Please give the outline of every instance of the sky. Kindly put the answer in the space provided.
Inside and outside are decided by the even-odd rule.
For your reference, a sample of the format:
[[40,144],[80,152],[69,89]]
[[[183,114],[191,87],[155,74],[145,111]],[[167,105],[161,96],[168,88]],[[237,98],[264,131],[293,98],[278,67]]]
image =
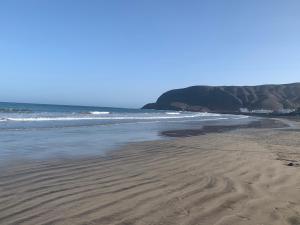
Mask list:
[[125,0],[0,0],[0,101],[26,102],[125,107],[140,107],[146,103],[155,101],[166,90],[194,85],[245,85],[291,83],[300,81],[300,0]]

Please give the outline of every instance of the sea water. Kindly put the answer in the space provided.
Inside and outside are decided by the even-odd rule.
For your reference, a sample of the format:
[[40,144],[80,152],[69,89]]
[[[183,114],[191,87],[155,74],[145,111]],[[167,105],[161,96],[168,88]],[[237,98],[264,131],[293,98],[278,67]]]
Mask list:
[[105,153],[129,142],[134,142],[152,140],[157,140],[163,138],[160,134],[162,131],[184,129],[198,129],[205,125],[209,125],[240,124],[249,122],[250,118],[243,116],[214,114],[208,113],[164,111],[100,107],[75,106],[37,104],[11,103],[0,103],[0,163],[28,159],[33,160],[38,159],[86,156],[100,155]]

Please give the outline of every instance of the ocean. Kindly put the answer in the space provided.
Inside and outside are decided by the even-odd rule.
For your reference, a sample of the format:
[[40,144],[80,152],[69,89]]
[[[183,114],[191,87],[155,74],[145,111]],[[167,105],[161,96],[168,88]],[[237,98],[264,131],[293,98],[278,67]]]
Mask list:
[[160,133],[167,130],[190,129],[197,129],[204,125],[246,124],[252,119],[246,116],[217,114],[193,112],[162,111],[101,107],[77,106],[37,104],[11,103],[6,103],[2,102],[0,105],[0,164],[23,160],[42,160],[50,158],[68,158],[84,156],[97,156],[102,155],[111,150],[116,150],[121,146],[127,143],[140,141],[157,140],[165,138]]

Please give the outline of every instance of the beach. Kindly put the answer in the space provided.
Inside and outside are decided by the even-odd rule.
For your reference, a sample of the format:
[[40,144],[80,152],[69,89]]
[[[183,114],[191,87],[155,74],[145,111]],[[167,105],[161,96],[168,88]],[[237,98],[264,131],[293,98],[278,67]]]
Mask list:
[[20,1],[0,1],[0,22],[1,26],[0,49],[0,172],[0,225],[300,225],[300,29],[300,1],[221,1],[55,1]]
[[[126,144],[116,151],[111,151],[104,156],[34,161],[25,161],[1,169],[0,180],[0,224],[11,225],[27,224],[34,225],[66,224],[105,225],[159,225],[177,224],[182,225],[289,225],[300,224],[300,140],[299,123],[294,121],[283,121],[291,127],[276,128],[272,126],[258,127],[239,127],[211,132],[177,133],[177,138],[164,140],[148,141]],[[168,133],[176,134],[175,130]]]

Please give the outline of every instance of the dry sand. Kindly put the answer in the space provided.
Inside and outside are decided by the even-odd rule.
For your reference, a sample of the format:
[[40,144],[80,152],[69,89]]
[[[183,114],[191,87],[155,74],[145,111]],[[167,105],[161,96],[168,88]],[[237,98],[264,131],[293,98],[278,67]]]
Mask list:
[[[300,133],[296,127],[295,130],[273,129],[248,129],[236,130],[224,133],[212,133],[200,136],[180,138],[174,140],[146,142],[131,144],[104,158],[98,158],[63,161],[31,162],[20,164],[1,170],[0,179],[0,224],[7,225],[13,224],[48,225],[52,224],[127,225],[169,225],[214,225],[286,225],[300,225],[300,168],[297,164],[300,159]],[[287,166],[291,161],[294,166]]]

